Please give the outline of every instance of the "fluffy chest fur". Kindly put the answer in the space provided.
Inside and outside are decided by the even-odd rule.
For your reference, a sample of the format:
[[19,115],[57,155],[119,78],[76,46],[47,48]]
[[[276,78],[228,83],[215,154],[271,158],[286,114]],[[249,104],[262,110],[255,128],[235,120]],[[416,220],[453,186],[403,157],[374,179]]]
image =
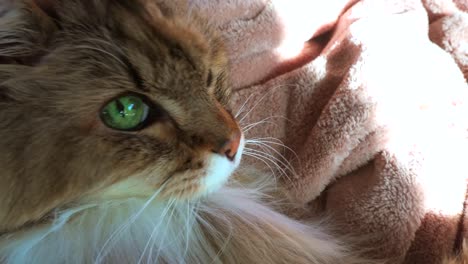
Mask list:
[[175,17],[167,10],[163,11],[152,1],[100,1],[66,0],[60,1],[26,0],[12,3],[0,19],[0,203],[0,263],[368,263],[353,255],[344,245],[315,225],[301,223],[280,213],[274,202],[280,199],[269,175],[234,171],[239,165],[244,144],[242,133],[229,108],[230,89],[227,80],[228,68],[221,41],[208,25],[193,15],[182,18]]
[[[252,181],[250,188],[233,183],[233,187],[225,187],[206,198],[191,202],[183,203],[173,200],[162,203],[154,200],[155,194],[150,198],[144,197],[123,198],[107,196],[101,203],[85,204],[57,213],[53,222],[3,238],[0,252],[5,263],[244,263],[343,263],[350,263],[340,259],[347,255],[345,248],[337,244],[317,226],[307,226],[290,219],[273,210],[261,195],[259,187],[268,188],[268,183],[264,180]],[[117,185],[115,191],[122,195],[122,190],[118,191]]]

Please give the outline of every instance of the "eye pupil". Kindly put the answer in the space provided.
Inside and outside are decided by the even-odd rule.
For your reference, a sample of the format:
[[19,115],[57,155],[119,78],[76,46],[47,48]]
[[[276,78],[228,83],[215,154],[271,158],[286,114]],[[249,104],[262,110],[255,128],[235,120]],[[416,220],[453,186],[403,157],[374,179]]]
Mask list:
[[101,118],[105,125],[111,128],[118,130],[126,130],[128,131],[141,129],[142,127],[148,119],[149,107],[144,101],[141,97],[134,95],[125,95],[127,96],[122,96],[113,100],[106,105],[101,112]]
[[115,101],[118,112],[123,119],[125,116],[125,108],[122,102],[119,99],[115,100]]

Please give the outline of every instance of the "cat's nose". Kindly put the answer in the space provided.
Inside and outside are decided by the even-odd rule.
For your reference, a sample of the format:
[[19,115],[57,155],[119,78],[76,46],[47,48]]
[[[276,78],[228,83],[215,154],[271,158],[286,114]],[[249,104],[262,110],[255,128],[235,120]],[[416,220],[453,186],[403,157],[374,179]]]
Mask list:
[[241,133],[240,131],[236,131],[231,134],[230,138],[223,143],[220,148],[216,151],[215,152],[221,155],[225,155],[229,160],[233,161],[238,151],[240,143],[241,137]]

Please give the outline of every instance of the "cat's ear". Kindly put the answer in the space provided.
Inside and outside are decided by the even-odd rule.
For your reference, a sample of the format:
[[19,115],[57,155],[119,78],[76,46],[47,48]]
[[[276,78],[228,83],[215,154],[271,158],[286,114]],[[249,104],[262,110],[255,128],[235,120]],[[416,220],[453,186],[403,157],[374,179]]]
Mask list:
[[48,43],[57,29],[57,25],[51,15],[55,15],[51,1],[39,0],[31,0],[29,1],[13,1],[12,4],[6,5],[0,14],[0,64],[33,64],[41,58],[46,52]]

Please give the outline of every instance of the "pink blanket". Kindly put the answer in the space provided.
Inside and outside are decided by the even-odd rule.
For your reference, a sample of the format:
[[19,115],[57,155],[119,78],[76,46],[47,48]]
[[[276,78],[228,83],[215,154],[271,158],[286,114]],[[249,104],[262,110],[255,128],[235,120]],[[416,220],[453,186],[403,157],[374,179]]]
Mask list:
[[[273,169],[272,161],[284,166],[277,170],[295,202],[308,206],[312,214],[329,214],[342,233],[362,235],[368,239],[364,245],[372,248],[371,256],[392,258],[391,263],[439,263],[442,256],[451,254],[459,249],[468,226],[464,205],[468,174],[468,113],[467,109],[468,89],[468,2],[464,0],[374,0],[352,1],[346,0],[296,1],[274,0],[234,0],[230,1],[192,0],[189,6],[210,18],[223,32],[231,60],[233,85],[236,91],[235,108],[241,110],[240,117],[249,137],[263,142],[247,152],[247,156],[259,156]],[[288,148],[281,147],[273,138],[281,139]],[[270,156],[257,152],[263,148]]]
[[[235,108],[242,109],[240,116],[250,138],[260,138],[276,150],[260,145],[272,155],[261,157],[272,167],[271,161],[284,165],[279,171],[294,200],[309,207],[312,214],[328,213],[345,234],[359,234],[368,238],[367,246],[372,246],[372,256],[393,258],[390,263],[439,263],[441,257],[458,251],[468,226],[464,205],[468,174],[468,113],[467,109],[468,89],[468,2],[464,0],[365,0],[361,1],[333,0],[312,1],[308,0],[236,0],[230,1],[192,0],[191,8],[200,10],[220,27],[226,40],[232,67],[232,81],[236,90]],[[271,137],[281,139],[291,151],[280,146]],[[246,154],[252,156],[259,156],[258,146]]]

